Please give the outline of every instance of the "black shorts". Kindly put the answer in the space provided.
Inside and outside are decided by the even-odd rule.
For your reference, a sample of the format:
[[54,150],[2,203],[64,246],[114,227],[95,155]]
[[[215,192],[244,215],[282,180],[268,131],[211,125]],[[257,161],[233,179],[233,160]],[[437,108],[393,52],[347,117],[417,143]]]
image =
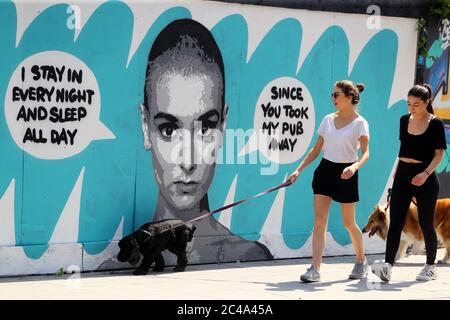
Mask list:
[[350,179],[342,179],[341,174],[345,168],[353,164],[354,163],[335,163],[323,158],[314,172],[314,175],[312,183],[313,193],[316,194],[325,195],[330,197],[335,201],[342,203],[351,203],[359,201],[358,184],[358,170]]

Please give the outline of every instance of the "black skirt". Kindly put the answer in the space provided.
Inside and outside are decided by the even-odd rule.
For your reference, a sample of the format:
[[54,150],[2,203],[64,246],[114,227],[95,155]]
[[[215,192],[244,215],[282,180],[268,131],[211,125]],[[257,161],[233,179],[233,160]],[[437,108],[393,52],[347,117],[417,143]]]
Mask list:
[[353,164],[354,163],[336,163],[323,158],[314,172],[314,175],[312,183],[313,193],[331,197],[334,201],[342,203],[351,203],[359,201],[358,184],[358,170],[350,179],[342,179],[341,174],[345,168]]

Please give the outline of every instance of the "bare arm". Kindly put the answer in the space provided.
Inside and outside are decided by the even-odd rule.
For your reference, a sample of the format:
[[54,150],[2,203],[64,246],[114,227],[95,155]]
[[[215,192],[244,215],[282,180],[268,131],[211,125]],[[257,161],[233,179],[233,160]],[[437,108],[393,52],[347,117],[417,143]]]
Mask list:
[[324,142],[324,141],[323,137],[319,135],[319,136],[313,148],[309,151],[307,155],[300,164],[297,168],[291,175],[288,179],[293,183],[297,180],[298,176],[303,169],[304,169],[312,162],[318,157],[322,149]]
[[370,155],[369,154],[369,140],[368,136],[365,135],[360,137],[360,144],[361,152],[361,156],[358,161],[353,164],[358,167],[357,168],[357,169],[361,168],[368,160]]
[[341,177],[343,179],[348,179],[353,176],[354,173],[361,167],[366,163],[369,158],[369,138],[366,134],[360,137],[360,139],[361,157],[354,163],[350,166],[344,169],[342,174]]
[[437,169],[437,168],[440,164],[443,158],[444,149],[436,149],[435,152],[434,158],[426,169],[426,170],[429,175]]
[[441,162],[443,158],[444,149],[437,149],[436,148],[434,157],[427,168],[421,173],[417,175],[413,178],[411,182],[413,185],[420,186],[425,182],[429,175],[431,175],[437,168]]

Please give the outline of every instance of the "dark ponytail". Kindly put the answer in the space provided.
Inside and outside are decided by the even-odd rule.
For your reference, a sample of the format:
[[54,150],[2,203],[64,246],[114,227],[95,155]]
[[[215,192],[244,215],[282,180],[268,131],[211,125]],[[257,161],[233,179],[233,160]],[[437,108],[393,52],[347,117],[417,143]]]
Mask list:
[[427,106],[427,108],[426,108],[429,113],[434,114],[434,110],[432,106],[431,100],[432,92],[431,86],[428,84],[423,84],[423,87],[425,87],[429,93],[430,99],[429,97],[429,102]]
[[408,91],[408,96],[413,96],[419,98],[424,101],[429,101],[429,102],[426,109],[429,113],[434,114],[434,112],[431,101],[432,93],[431,86],[428,84],[424,84],[420,85],[416,85]]

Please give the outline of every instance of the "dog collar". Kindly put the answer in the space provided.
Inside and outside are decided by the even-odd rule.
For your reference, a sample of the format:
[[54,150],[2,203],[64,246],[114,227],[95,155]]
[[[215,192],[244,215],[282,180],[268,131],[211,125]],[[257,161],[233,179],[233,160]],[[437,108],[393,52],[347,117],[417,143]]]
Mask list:
[[139,229],[138,231],[141,231],[149,235],[149,236],[153,236],[153,234],[148,231],[143,229]]

